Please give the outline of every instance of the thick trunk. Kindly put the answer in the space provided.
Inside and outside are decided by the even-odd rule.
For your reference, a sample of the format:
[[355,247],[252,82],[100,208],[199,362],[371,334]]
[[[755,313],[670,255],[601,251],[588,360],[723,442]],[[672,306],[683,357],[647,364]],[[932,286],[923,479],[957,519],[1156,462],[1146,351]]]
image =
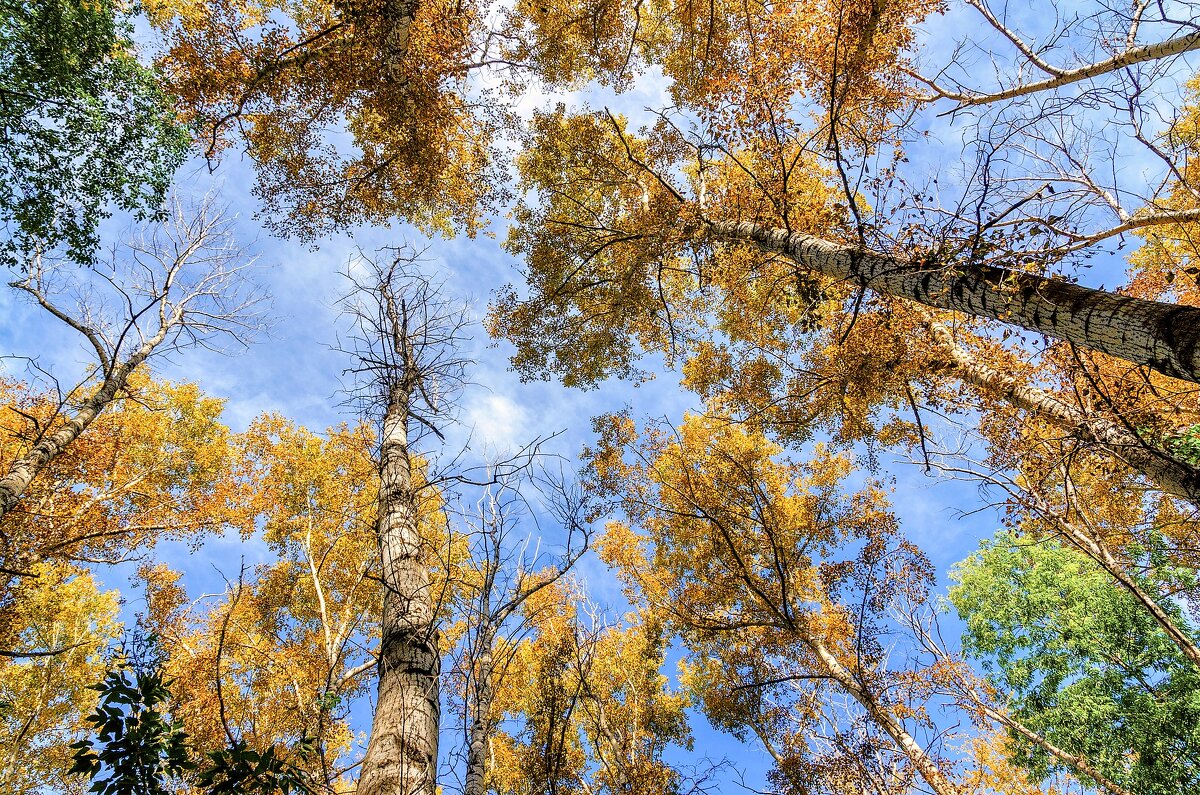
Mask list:
[[393,388],[384,422],[378,526],[384,595],[381,643],[378,661],[378,700],[357,791],[359,795],[431,795],[435,791],[440,705],[438,682],[440,662],[429,573],[424,564],[417,520],[417,507],[407,441],[408,403],[409,393],[401,387]]
[[1062,401],[1050,393],[1024,384],[1012,376],[991,368],[957,344],[947,327],[935,322],[928,322],[928,327],[937,345],[944,351],[953,367],[953,372],[962,380],[1058,426],[1086,442],[1102,447],[1143,475],[1156,487],[1167,493],[1200,505],[1200,468],[1190,465],[1148,445],[1122,425],[1110,419],[1089,414]]
[[1200,383],[1200,309],[1133,298],[1036,275],[989,266],[925,262],[884,255],[806,235],[748,222],[715,222],[708,225],[711,233],[724,240],[754,244],[764,250],[784,254],[806,269],[935,308],[995,319],[1156,370],[1171,377]]

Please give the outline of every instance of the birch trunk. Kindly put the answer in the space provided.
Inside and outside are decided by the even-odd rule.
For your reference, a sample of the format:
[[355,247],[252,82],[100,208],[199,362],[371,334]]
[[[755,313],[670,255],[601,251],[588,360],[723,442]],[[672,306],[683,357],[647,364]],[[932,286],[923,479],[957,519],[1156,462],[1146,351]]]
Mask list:
[[881,254],[803,234],[746,222],[711,222],[708,229],[719,239],[754,244],[762,250],[784,254],[805,269],[935,308],[1003,321],[1056,339],[1123,359],[1178,379],[1200,383],[1200,308],[1149,301],[1089,288],[1060,280],[990,266],[926,263]]
[[1110,419],[1091,415],[1060,400],[1052,394],[1022,383],[1017,379],[984,364],[955,342],[949,330],[941,324],[931,321],[926,324],[937,345],[946,353],[955,374],[962,380],[1046,420],[1085,441],[1102,447],[1143,475],[1156,487],[1167,493],[1200,505],[1200,468],[1190,465],[1148,445],[1122,425]]
[[1017,721],[977,700],[975,704],[986,716],[1015,732],[1031,743],[1040,747],[1056,758],[1091,778],[1104,790],[1114,795],[1135,795],[1130,791],[1120,786],[1103,775],[1082,756],[1070,753],[1054,745],[1043,737]]
[[818,639],[803,633],[803,639],[834,680],[857,702],[896,744],[900,750],[912,763],[931,790],[937,795],[962,795],[962,790],[947,778],[938,765],[887,707],[877,701],[875,695],[863,688],[851,672],[837,658],[835,654]]
[[391,388],[383,428],[378,526],[384,593],[381,644],[378,659],[378,700],[357,791],[359,795],[431,795],[435,792],[440,706],[438,683],[441,663],[428,570],[424,564],[417,520],[417,507],[407,440],[410,392],[403,384]]
[[141,365],[165,335],[158,335],[125,362],[112,371],[97,390],[67,422],[55,432],[41,439],[26,455],[12,463],[4,477],[0,479],[0,520],[16,506],[24,492],[36,476],[78,438],[81,433],[113,402],[120,391],[124,389],[133,370]]

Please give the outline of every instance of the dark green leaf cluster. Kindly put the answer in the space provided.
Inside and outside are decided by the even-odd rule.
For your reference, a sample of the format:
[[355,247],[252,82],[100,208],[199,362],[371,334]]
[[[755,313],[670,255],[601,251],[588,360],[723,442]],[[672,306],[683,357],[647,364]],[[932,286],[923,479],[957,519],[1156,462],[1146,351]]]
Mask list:
[[160,668],[144,666],[126,659],[108,672],[102,682],[91,687],[101,693],[95,712],[86,720],[95,726],[95,737],[72,744],[76,751],[70,773],[87,774],[92,780],[91,791],[100,795],[165,795],[173,791],[170,782],[195,767],[189,756],[186,734],[178,721],[171,720],[164,708],[170,694]]
[[[273,747],[259,753],[236,738],[229,747],[208,753],[202,766],[193,761],[188,736],[179,720],[173,720],[165,709],[170,700],[169,682],[164,678],[159,657],[143,650],[155,647],[152,637],[138,644],[143,653],[122,654],[117,664],[94,689],[101,693],[97,708],[87,720],[95,726],[95,736],[72,744],[76,752],[70,773],[86,775],[92,780],[90,791],[99,795],[165,795],[194,788],[207,795],[284,795],[309,792],[301,770],[277,754]],[[314,751],[307,739],[297,749],[301,756]]]
[[[196,782],[206,795],[288,795],[310,791],[298,769],[277,755],[273,746],[261,753],[249,748],[239,740],[226,749],[208,753],[208,765],[196,776]],[[313,750],[303,742],[300,749],[301,754]]]
[[60,251],[78,263],[93,263],[99,244],[98,225],[114,206],[145,219],[156,215],[173,174],[186,155],[190,137],[177,122],[171,101],[161,88],[153,70],[139,63],[133,52],[128,14],[116,0],[0,0],[0,209],[0,264],[21,265],[36,251]]
[[[1150,795],[1170,795],[1200,791],[1200,674],[1141,604],[1088,557],[1053,540],[1038,540],[1005,532],[982,544],[981,550],[954,568],[950,600],[968,626],[963,639],[965,653],[981,662],[992,683],[1007,697],[1009,713],[1059,748],[1089,760],[1099,772],[1130,791]],[[1166,594],[1177,585],[1178,571],[1161,570],[1153,564],[1157,556],[1147,553],[1140,584],[1146,592],[1160,595],[1159,603],[1183,630],[1192,634],[1179,608]],[[1018,763],[1045,777],[1062,762],[1014,735],[1014,747],[1020,748]]]

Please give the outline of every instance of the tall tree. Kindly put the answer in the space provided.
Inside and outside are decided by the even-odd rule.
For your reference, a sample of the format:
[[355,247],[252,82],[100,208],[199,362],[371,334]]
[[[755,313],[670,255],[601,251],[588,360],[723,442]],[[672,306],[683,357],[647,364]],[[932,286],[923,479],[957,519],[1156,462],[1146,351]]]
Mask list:
[[678,430],[652,428],[639,443],[630,419],[618,416],[604,421],[603,441],[592,458],[597,486],[617,496],[631,524],[611,524],[601,550],[631,589],[631,598],[642,600],[679,635],[689,652],[689,682],[713,722],[744,737],[753,732],[775,759],[774,779],[786,792],[839,791],[862,784],[881,792],[904,791],[918,778],[938,795],[954,795],[960,790],[952,764],[938,744],[927,709],[934,669],[895,669],[882,639],[893,605],[904,598],[922,599],[932,578],[929,563],[917,549],[901,538],[879,490],[872,485],[847,498],[839,493],[849,462],[822,449],[808,466],[774,459],[782,451],[762,436],[718,417],[688,416]]
[[[539,190],[542,201],[519,206],[508,247],[528,259],[532,296],[504,291],[493,306],[491,330],[518,344],[514,363],[528,378],[557,374],[566,384],[589,385],[610,374],[635,376],[638,351],[660,351],[681,368],[687,385],[707,397],[719,393],[726,410],[770,424],[774,433],[802,440],[812,427],[826,426],[845,441],[874,437],[887,416],[906,412],[921,399],[935,407],[962,407],[955,380],[970,383],[986,406],[1010,405],[1072,436],[1101,458],[1117,458],[1143,475],[1154,487],[1191,501],[1200,499],[1200,470],[1168,443],[1196,422],[1195,387],[1155,374],[1143,376],[1126,362],[1064,346],[1052,348],[1048,358],[992,332],[991,327],[913,305],[904,295],[862,293],[859,283],[798,270],[794,261],[754,246],[708,245],[704,218],[718,213],[781,214],[787,229],[816,229],[843,224],[837,191],[823,181],[819,162],[793,144],[780,144],[772,156],[791,158],[797,168],[785,178],[771,178],[771,157],[753,152],[696,160],[699,152],[665,120],[641,139],[626,134],[621,120],[606,115],[570,116],[561,110],[535,118],[530,150],[520,162],[528,186]],[[690,172],[693,189],[708,198],[686,203],[662,173]],[[910,440],[893,422],[885,436],[894,442]],[[1192,309],[1160,305],[1181,318]],[[933,344],[914,347],[911,340],[924,337]]]
[[[1011,324],[1193,382],[1198,378],[1196,310],[1079,285],[1053,274],[1069,257],[1125,232],[1178,222],[1189,216],[1157,204],[1174,181],[1187,187],[1185,148],[1150,143],[1147,93],[1160,89],[1160,83],[1119,82],[1136,65],[1163,72],[1170,58],[1195,45],[1185,27],[1166,17],[1139,29],[1179,30],[1171,46],[1134,47],[1141,19],[1126,30],[1131,55],[1080,76],[1099,81],[1129,105],[1118,134],[1164,161],[1164,179],[1142,191],[1107,191],[1101,162],[1093,163],[1074,135],[1054,136],[1055,123],[1084,135],[1090,117],[1069,96],[1040,115],[1010,97],[1010,118],[961,116],[979,134],[979,164],[947,206],[931,206],[934,191],[908,188],[905,178],[921,183],[929,178],[904,163],[935,158],[955,160],[959,154],[922,150],[922,101],[902,78],[921,54],[910,31],[933,6],[845,1],[830,4],[830,23],[814,23],[798,8],[773,6],[744,13],[706,30],[719,44],[704,80],[674,85],[686,134],[664,135],[672,111],[662,111],[664,125],[645,142],[629,140],[615,122],[607,132],[604,118],[558,123],[555,116],[537,125],[525,171],[527,184],[543,195],[517,218],[523,230],[512,245],[529,259],[533,303],[584,316],[618,283],[630,304],[666,308],[653,287],[663,268],[690,270],[701,283],[721,264],[720,248],[743,246],[788,259],[796,270],[896,298]],[[569,137],[577,156],[564,160],[573,175],[545,167],[562,137]],[[1109,35],[1122,14],[1099,9],[1095,16],[1100,37]],[[1025,92],[1047,100],[1073,81],[1059,80]],[[692,52],[698,43],[685,31],[674,46]],[[742,69],[721,69],[729,53],[739,53]],[[996,36],[997,47],[1020,39],[1007,30]],[[1117,213],[1119,225],[1105,225],[1104,213]],[[661,24],[683,26],[666,11]],[[1023,161],[1015,159],[1021,145],[1032,154]],[[603,61],[603,55],[588,52],[581,60]],[[1021,42],[1017,48],[1027,55],[1036,49]],[[985,4],[972,4],[994,21]]]
[[412,272],[412,253],[397,250],[390,262],[365,262],[367,275],[345,302],[357,331],[360,387],[364,407],[380,422],[379,487],[375,532],[381,561],[380,579],[384,590],[377,668],[378,697],[358,786],[361,795],[430,795],[436,787],[441,709],[439,611],[448,593],[436,590],[431,571],[440,551],[421,535],[418,519],[424,504],[438,493],[416,476],[414,444],[430,435],[438,436],[462,384],[465,364],[455,347],[462,341],[464,314],[441,298],[431,281]]

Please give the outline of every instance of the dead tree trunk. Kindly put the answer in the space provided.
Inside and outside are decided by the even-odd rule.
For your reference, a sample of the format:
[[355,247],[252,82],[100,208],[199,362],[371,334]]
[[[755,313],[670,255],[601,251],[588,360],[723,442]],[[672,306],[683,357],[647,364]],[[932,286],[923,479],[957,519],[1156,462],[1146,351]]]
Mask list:
[[464,338],[465,312],[442,299],[436,286],[412,269],[415,253],[399,249],[388,264],[363,259],[372,274],[369,282],[359,282],[342,304],[357,326],[353,353],[361,365],[352,371],[362,380],[357,394],[364,412],[380,422],[379,491],[376,522],[384,594],[378,660],[378,699],[358,784],[358,795],[432,795],[436,791],[441,705],[440,593],[435,593],[431,568],[435,550],[420,509],[431,486],[428,473],[417,472],[418,445],[430,434],[439,438],[462,386],[467,361],[456,353]]
[[381,451],[377,530],[381,554],[384,595],[380,650],[378,657],[378,700],[358,788],[359,795],[429,795],[435,791],[440,705],[438,681],[441,663],[430,583],[418,521],[417,491],[414,485],[408,441],[409,408],[413,384],[403,378],[389,393],[384,421]]

